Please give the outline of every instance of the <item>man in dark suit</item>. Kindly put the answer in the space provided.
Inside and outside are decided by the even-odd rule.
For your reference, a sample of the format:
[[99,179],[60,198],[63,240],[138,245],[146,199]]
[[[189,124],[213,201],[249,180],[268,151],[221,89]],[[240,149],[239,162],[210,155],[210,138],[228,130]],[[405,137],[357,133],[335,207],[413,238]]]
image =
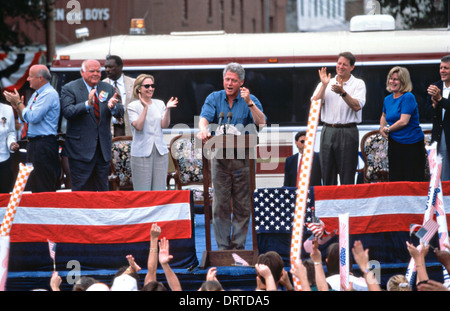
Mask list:
[[110,126],[112,116],[119,118],[123,117],[124,108],[117,100],[114,88],[109,84],[101,81],[101,64],[96,60],[85,60],[81,67],[81,78],[69,83],[62,88],[61,95],[61,108],[63,115],[67,120],[67,126],[65,146],[65,150],[69,160],[69,165],[73,191],[108,191],[108,176],[110,169],[112,138]]
[[[283,186],[288,187],[297,187],[297,179],[298,169],[300,165],[300,161],[299,157],[303,155],[304,146],[306,139],[306,131],[301,131],[296,134],[295,139],[295,144],[297,147],[299,152],[293,155],[286,158],[284,170],[284,182]],[[319,154],[316,152],[314,152],[312,169],[310,177],[310,186],[321,186],[322,184],[320,163]]]
[[438,144],[438,152],[442,157],[442,165],[441,180],[444,181],[450,180],[450,156],[448,152],[448,146],[450,146],[450,115],[447,111],[450,107],[450,55],[442,57],[439,71],[440,73],[441,79],[428,87],[427,92],[428,92],[427,105],[428,110],[433,110],[432,141],[436,141]]

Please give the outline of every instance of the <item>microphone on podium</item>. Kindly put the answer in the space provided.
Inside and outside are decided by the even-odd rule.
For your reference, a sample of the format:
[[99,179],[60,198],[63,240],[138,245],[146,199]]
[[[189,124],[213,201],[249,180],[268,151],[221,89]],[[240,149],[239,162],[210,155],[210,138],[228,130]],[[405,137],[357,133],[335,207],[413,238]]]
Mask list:
[[233,113],[229,112],[227,114],[227,124],[230,124],[232,116],[232,114]]
[[218,127],[219,129],[222,124],[224,117],[224,112],[220,112],[218,122]]
[[[231,111],[227,113],[227,125],[229,125],[231,121],[232,117],[232,115]],[[224,134],[226,134],[226,130],[225,132],[226,127],[225,125],[224,130]]]

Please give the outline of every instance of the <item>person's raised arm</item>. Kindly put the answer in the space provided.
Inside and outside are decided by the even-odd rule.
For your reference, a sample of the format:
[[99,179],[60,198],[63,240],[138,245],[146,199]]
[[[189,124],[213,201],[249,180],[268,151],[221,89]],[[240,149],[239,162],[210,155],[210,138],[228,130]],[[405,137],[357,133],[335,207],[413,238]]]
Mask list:
[[425,248],[422,243],[419,247],[415,247],[414,245],[408,242],[406,242],[407,247],[408,251],[415,262],[415,264],[417,275],[417,283],[424,281],[428,281],[428,275],[426,270],[425,261],[425,257],[428,252],[429,248],[428,244]]
[[[136,129],[136,130],[141,131],[143,130],[147,114],[148,108],[151,103],[152,102],[146,101],[142,96],[140,92],[139,94],[139,98],[143,106],[143,109],[138,118],[130,124]],[[134,110],[135,109],[129,108],[127,109],[132,110]]]
[[150,246],[147,267],[148,267],[148,271],[145,278],[144,282],[144,286],[152,281],[156,281],[157,280],[156,276],[157,272],[158,258],[158,239],[161,232],[161,230],[159,226],[155,223],[153,223],[151,228],[150,237]]
[[311,291],[307,274],[306,267],[305,267],[300,259],[297,259],[294,263],[294,267],[291,267],[291,272],[293,275],[299,279],[302,291]]
[[171,97],[171,99],[167,102],[166,109],[164,116],[161,121],[161,127],[164,128],[168,128],[170,124],[170,112],[172,108],[176,108],[178,104],[178,98]]
[[57,271],[54,271],[50,280],[50,286],[52,291],[60,291],[60,286],[62,282],[62,280]]
[[450,246],[444,244],[444,245],[447,249],[448,250],[443,250],[435,249],[435,253],[439,262],[444,266],[447,271],[450,271],[450,254],[449,249],[450,251]]
[[352,250],[353,255],[355,261],[359,266],[364,275],[369,291],[382,291],[375,277],[373,272],[369,268],[369,257],[368,255],[369,249],[364,250],[363,246],[361,241],[355,241]]
[[159,261],[164,271],[168,284],[172,291],[181,291],[181,285],[178,278],[171,268],[169,264],[169,262],[173,257],[169,252],[169,241],[164,237],[159,243],[160,248],[159,255]]
[[322,68],[318,70],[319,76],[321,83],[320,88],[317,93],[313,96],[312,100],[320,100],[323,102],[324,97],[325,95],[325,91],[331,79],[331,75],[329,72],[327,75],[327,69],[326,67],[322,67]]
[[322,257],[320,250],[318,248],[318,243],[316,239],[314,242],[313,240],[313,248],[310,257],[314,264],[315,275],[315,279],[318,291],[328,291],[329,289],[328,284],[326,280],[326,276],[323,268]]

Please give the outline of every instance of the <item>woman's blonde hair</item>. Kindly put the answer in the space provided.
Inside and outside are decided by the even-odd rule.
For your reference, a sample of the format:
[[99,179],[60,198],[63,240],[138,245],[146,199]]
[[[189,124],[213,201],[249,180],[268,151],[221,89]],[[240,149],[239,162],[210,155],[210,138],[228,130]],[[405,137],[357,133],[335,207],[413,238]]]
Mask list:
[[386,87],[387,91],[392,92],[389,83],[389,81],[394,73],[398,73],[398,78],[400,82],[400,88],[399,92],[403,93],[412,91],[413,87],[412,88],[412,83],[410,77],[409,71],[405,68],[404,67],[396,66],[391,69],[388,74],[386,81]]
[[403,275],[399,274],[393,276],[388,280],[387,287],[387,291],[411,291],[411,288],[409,284],[408,279]]
[[154,77],[152,75],[146,74],[140,74],[135,80],[133,88],[133,96],[137,99],[139,99],[139,93],[138,89],[142,86],[143,81],[148,78],[152,80],[154,84],[155,80]]

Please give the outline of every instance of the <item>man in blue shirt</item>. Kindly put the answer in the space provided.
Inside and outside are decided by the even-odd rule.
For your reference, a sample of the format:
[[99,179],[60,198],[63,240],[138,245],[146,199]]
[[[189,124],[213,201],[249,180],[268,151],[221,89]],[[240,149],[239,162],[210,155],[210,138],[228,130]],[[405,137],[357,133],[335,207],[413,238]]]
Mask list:
[[[251,199],[249,157],[247,152],[244,159],[237,158],[229,159],[228,155],[224,158],[217,156],[211,160],[212,180],[214,190],[212,212],[214,234],[219,250],[234,249],[244,249],[251,212]],[[224,90],[213,92],[206,99],[200,115],[198,137],[204,141],[211,137],[209,126],[212,123],[219,124],[219,117],[223,114],[224,118],[231,116],[230,120],[225,119],[222,123],[229,123],[242,133],[248,132],[255,134],[256,128],[252,131],[253,126],[264,126],[266,122],[266,117],[263,112],[262,105],[256,97],[250,94],[249,90],[243,86],[245,76],[245,72],[242,66],[236,63],[229,63],[223,71],[223,82]],[[231,218],[230,203],[234,204],[232,210],[233,218]]]
[[11,103],[13,108],[17,111],[19,118],[24,124],[24,128],[27,129],[26,137],[28,138],[27,149],[27,162],[33,164],[33,170],[28,180],[27,185],[25,190],[30,190],[33,192],[43,192],[56,191],[56,177],[58,165],[58,150],[59,148],[56,137],[60,113],[60,105],[59,96],[55,89],[50,85],[51,75],[48,69],[45,65],[35,65],[30,68],[29,75],[27,79],[31,87],[35,91],[29,100],[27,105],[24,104],[24,96],[20,97],[16,89],[14,93],[4,92],[5,98]]

